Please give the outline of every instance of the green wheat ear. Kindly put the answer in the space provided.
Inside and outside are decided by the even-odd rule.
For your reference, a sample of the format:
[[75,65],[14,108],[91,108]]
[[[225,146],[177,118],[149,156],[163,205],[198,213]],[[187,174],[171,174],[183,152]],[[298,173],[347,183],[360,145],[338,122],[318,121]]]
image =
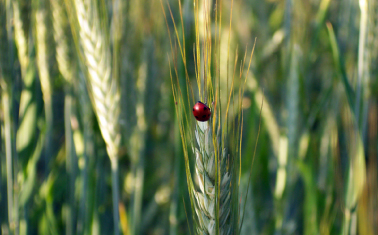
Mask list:
[[101,0],[98,6],[97,1],[83,0],[66,0],[67,6],[71,16],[71,23],[74,29],[73,31],[75,36],[76,48],[82,63],[93,108],[97,117],[98,122],[102,136],[106,144],[107,152],[111,162],[112,172],[112,183],[114,234],[119,234],[119,214],[118,207],[119,199],[118,166],[119,150],[121,143],[121,134],[119,125],[120,107],[120,93],[119,82],[117,75],[119,69],[115,59],[114,53],[118,53],[113,43],[113,52],[108,35],[109,29],[107,14],[105,10],[105,2]]
[[88,70],[87,72],[90,90],[92,95],[92,101],[98,120],[101,132],[107,146],[108,155],[112,159],[117,158],[120,141],[119,121],[120,107],[120,93],[117,80],[112,78],[111,63],[111,55],[109,43],[102,30],[99,11],[95,4],[88,1],[82,1],[76,0],[75,3],[79,29],[80,42],[83,49],[84,60]]
[[[199,185],[199,189],[192,188],[195,199],[195,211],[198,218],[198,223],[197,232],[200,234],[216,234],[216,226],[217,216],[219,219],[219,234],[233,234],[233,231],[231,221],[231,203],[232,193],[230,185],[231,185],[231,177],[232,173],[227,160],[228,155],[226,149],[221,149],[221,131],[213,132],[211,125],[207,122],[197,122],[195,136],[197,147],[193,148],[196,160],[195,165],[196,174]],[[220,169],[220,188],[218,193],[216,188],[217,174],[216,159],[219,159],[220,166],[217,167]],[[217,205],[216,200],[219,200],[219,207],[217,211]]]
[[[221,103],[221,81],[219,60],[220,56],[221,34],[221,12],[220,3],[216,2],[215,15],[215,34],[210,30],[212,26],[210,14],[211,6],[210,1],[201,2],[193,0],[196,36],[196,42],[193,49],[196,81],[198,92],[195,97],[186,65],[185,39],[184,28],[180,36],[169,3],[168,8],[172,20],[178,47],[184,67],[186,85],[185,89],[181,89],[180,82],[180,76],[177,72],[177,66],[174,62],[175,78],[170,72],[174,100],[177,106],[176,113],[178,119],[185,160],[185,167],[196,234],[219,234],[223,235],[234,234],[239,234],[239,228],[242,224],[239,220],[239,202],[238,197],[239,185],[238,180],[241,156],[240,151],[241,145],[243,116],[241,106],[241,100],[243,96],[245,83],[243,69],[248,66],[247,79],[253,53],[253,48],[248,62],[246,64],[247,52],[241,62],[239,74],[237,76],[238,53],[235,53],[234,68],[232,75],[227,72],[227,89],[226,98]],[[194,118],[187,110],[197,97],[203,102],[215,102],[210,105],[212,112],[212,118],[207,122],[193,122]],[[191,146],[195,159],[196,178],[192,177],[188,150]],[[181,28],[184,26],[183,17],[180,1],[179,2]],[[173,58],[175,58],[172,38],[169,37]],[[227,64],[229,64],[230,44],[228,42],[227,55]],[[169,26],[163,4],[161,2],[168,30]],[[196,128],[192,135],[194,123]],[[235,84],[239,85],[239,88],[235,88]],[[235,80],[242,81],[236,84]],[[202,36],[201,31],[206,31]],[[200,15],[204,16],[202,21]],[[231,13],[230,22],[232,18]]]

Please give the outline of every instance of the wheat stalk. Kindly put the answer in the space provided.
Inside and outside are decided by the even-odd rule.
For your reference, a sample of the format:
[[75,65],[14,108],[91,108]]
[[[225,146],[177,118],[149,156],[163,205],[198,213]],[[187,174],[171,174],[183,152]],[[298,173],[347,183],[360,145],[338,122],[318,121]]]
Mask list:
[[118,204],[119,200],[118,177],[118,155],[121,135],[119,126],[120,102],[120,93],[117,79],[112,78],[111,63],[111,55],[109,41],[106,35],[103,22],[106,22],[106,17],[100,14],[100,9],[95,2],[88,0],[74,0],[74,4],[75,8],[77,25],[79,30],[79,38],[84,65],[88,66],[86,71],[93,106],[99,123],[100,130],[107,147],[107,152],[111,161],[112,171],[113,207],[114,233],[119,235],[119,219]]

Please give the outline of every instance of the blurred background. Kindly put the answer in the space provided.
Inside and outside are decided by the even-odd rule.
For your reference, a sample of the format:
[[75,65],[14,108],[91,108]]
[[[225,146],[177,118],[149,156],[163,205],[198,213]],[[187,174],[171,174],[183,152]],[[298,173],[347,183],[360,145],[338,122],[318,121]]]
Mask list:
[[[189,234],[193,232],[185,172],[184,159],[172,93],[169,65],[172,61],[169,31],[174,42],[173,23],[169,15],[168,3],[181,36],[182,28],[178,1],[140,0],[117,1],[105,0],[82,1],[99,11],[88,18],[90,27],[86,28],[76,16],[72,6],[81,0],[0,0],[0,65],[1,99],[0,200],[0,222],[2,234],[113,234],[112,189],[111,164],[98,120],[98,113],[91,104],[93,97],[86,78],[91,71],[82,58],[85,51],[78,40],[89,35],[88,30],[102,36],[109,50],[106,66],[115,71],[116,89],[120,96],[115,113],[120,114],[116,131],[121,137],[118,145],[119,187],[119,212],[121,232],[133,234]],[[241,211],[245,211],[242,234],[378,234],[377,148],[378,92],[378,2],[374,0],[261,0],[217,0],[213,4],[222,4],[221,47],[229,45],[232,59],[237,52],[242,59],[248,45],[249,51],[256,38],[256,45],[243,99],[244,120],[243,127],[241,185]],[[189,75],[194,81],[193,44],[195,40],[193,5],[192,0],[181,0]],[[185,84],[183,63],[179,55],[176,62],[180,81]],[[254,148],[260,123],[261,129],[255,157],[252,165]],[[251,186],[244,201],[250,174]],[[220,60],[225,61],[228,55],[220,54]],[[162,8],[168,13],[166,24]],[[262,100],[264,101],[260,120],[259,116]],[[233,13],[230,27],[231,8]]]

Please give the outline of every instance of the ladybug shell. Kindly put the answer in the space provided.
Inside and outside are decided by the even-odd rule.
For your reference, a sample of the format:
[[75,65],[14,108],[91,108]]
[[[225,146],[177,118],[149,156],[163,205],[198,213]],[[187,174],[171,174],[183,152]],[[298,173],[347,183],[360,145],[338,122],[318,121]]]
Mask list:
[[196,119],[197,120],[203,122],[208,121],[211,115],[211,111],[209,107],[203,103],[199,101],[193,106],[193,114]]

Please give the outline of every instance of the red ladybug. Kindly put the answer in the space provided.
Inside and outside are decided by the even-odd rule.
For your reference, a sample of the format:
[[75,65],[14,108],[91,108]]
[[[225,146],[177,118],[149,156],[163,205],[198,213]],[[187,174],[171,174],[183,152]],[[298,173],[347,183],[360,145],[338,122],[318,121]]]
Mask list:
[[199,101],[194,105],[193,110],[193,114],[196,119],[197,120],[203,122],[208,121],[211,115],[211,111],[209,107],[205,104]]

